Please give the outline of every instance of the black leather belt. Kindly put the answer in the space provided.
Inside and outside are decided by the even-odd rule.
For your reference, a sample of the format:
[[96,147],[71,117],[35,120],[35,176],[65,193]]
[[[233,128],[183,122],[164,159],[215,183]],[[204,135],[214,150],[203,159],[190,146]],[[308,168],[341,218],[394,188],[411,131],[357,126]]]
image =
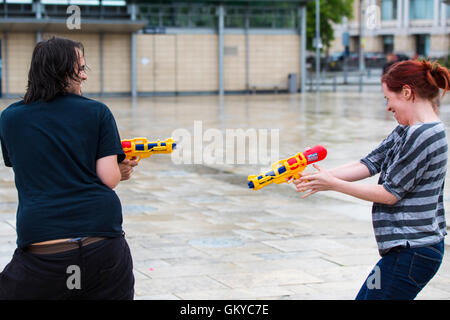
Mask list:
[[36,245],[31,245],[26,247],[25,251],[35,254],[54,254],[68,251],[80,248],[99,241],[108,239],[104,237],[86,237],[79,239],[73,239],[62,242],[52,244]]

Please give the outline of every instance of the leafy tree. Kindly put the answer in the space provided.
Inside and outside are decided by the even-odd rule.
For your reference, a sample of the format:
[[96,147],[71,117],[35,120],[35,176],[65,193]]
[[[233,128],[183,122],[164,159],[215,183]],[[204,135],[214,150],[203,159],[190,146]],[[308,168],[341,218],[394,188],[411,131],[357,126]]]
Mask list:
[[[334,39],[333,23],[338,24],[342,23],[343,17],[347,17],[349,19],[353,18],[353,3],[358,0],[320,0],[320,32],[323,46],[322,51],[330,46],[331,43]],[[313,39],[315,38],[316,26],[316,4],[314,0],[307,3],[307,49],[310,50],[316,49],[313,46]]]

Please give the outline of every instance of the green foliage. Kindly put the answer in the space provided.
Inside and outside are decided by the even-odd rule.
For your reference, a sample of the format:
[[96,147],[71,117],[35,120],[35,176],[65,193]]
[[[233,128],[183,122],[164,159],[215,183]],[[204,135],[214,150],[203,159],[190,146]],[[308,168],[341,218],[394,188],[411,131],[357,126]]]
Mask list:
[[437,62],[443,66],[444,66],[449,69],[450,69],[450,54],[445,57],[438,59]]
[[[325,47],[329,47],[334,38],[334,32],[332,23],[341,24],[344,16],[349,19],[353,18],[353,4],[356,0],[320,0],[320,29],[322,42],[323,46],[322,51]],[[313,50],[313,40],[315,36],[316,24],[316,5],[315,1],[310,1],[307,6],[307,50]]]

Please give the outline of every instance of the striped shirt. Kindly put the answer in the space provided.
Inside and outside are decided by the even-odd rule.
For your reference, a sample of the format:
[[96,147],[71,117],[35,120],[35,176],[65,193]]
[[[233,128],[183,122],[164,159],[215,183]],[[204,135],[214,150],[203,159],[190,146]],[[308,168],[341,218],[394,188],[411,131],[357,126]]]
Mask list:
[[372,210],[372,218],[375,235],[380,255],[385,254],[390,248],[409,245],[414,248],[439,243],[447,233],[446,228],[444,205],[444,186],[447,164],[447,153],[448,149],[445,128],[442,122],[434,122],[409,126],[399,125],[377,148],[360,161],[368,167],[371,175],[380,174],[378,183],[398,199],[397,203],[393,205],[374,203]]

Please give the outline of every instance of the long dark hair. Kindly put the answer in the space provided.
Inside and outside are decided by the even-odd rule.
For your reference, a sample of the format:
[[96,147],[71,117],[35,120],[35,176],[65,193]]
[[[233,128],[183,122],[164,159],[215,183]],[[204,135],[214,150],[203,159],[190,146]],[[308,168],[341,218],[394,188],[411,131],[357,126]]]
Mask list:
[[71,79],[79,82],[78,70],[82,67],[79,64],[78,54],[76,48],[84,55],[84,48],[81,43],[69,39],[53,37],[49,39],[39,42],[34,49],[28,76],[27,90],[23,100],[26,105],[38,101],[42,101],[47,102],[53,99],[57,94],[65,93]]

